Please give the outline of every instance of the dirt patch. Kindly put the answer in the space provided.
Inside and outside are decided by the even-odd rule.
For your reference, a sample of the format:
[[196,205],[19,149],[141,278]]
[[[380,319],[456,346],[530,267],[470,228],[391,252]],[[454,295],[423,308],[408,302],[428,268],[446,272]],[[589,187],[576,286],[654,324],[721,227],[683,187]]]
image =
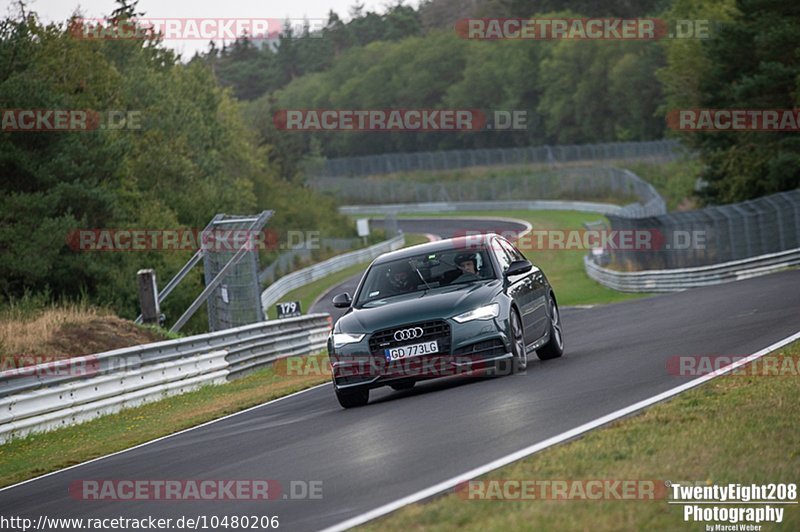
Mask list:
[[2,369],[103,352],[110,350],[163,340],[166,338],[157,331],[137,326],[133,323],[110,314],[94,310],[62,309],[48,309],[35,316],[17,319],[7,319],[0,323],[0,360],[3,364]]
[[163,337],[152,330],[141,328],[131,322],[115,317],[110,316],[95,319],[83,324],[65,324],[53,336],[46,346],[51,354],[66,357],[90,354],[163,340]]

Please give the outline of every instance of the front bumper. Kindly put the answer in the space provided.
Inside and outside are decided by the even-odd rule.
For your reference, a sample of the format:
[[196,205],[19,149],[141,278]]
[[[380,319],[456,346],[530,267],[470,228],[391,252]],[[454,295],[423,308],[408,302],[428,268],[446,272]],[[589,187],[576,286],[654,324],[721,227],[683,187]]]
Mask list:
[[[469,374],[495,366],[500,361],[513,359],[508,331],[507,319],[497,318],[490,320],[478,320],[460,324],[452,320],[442,320],[449,325],[449,339],[439,341],[440,352],[430,355],[419,356],[388,362],[382,349],[370,348],[370,339],[374,334],[367,334],[360,342],[350,344],[334,349],[330,338],[328,345],[334,384],[338,389],[361,387],[375,388],[401,381],[415,381]],[[416,326],[415,323],[396,325],[394,329]]]

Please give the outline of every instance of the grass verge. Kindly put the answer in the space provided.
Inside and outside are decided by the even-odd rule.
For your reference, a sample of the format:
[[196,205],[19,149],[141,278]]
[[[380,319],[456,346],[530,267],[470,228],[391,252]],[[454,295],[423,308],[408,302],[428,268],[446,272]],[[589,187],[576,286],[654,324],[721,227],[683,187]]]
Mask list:
[[[800,432],[796,426],[800,413],[800,380],[796,373],[782,376],[723,376],[646,410],[638,416],[619,421],[574,441],[549,449],[483,476],[482,480],[523,480],[658,479],[676,481],[696,481],[721,485],[732,483],[751,484],[796,483],[800,466]],[[478,530],[518,530],[535,528],[542,530],[703,530],[703,523],[684,522],[681,507],[667,504],[666,500],[474,500],[452,493],[427,503],[408,506],[363,528],[367,530],[449,530],[463,528]],[[762,531],[774,529],[800,530],[800,507],[785,504],[784,519],[780,526],[763,526]],[[767,357],[800,355],[799,341]]]
[[[317,375],[288,375],[269,366],[246,377],[221,385],[203,387],[195,391],[165,399],[98,418],[82,424],[13,440],[0,446],[0,486],[8,485],[146,442],[262,403],[328,381],[330,377]],[[328,357],[320,355],[320,364],[324,365]]]

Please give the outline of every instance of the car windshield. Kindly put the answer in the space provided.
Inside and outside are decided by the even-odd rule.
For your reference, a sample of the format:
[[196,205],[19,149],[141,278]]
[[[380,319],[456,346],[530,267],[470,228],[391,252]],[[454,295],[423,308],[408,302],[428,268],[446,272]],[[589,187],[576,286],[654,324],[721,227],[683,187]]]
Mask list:
[[377,304],[384,299],[400,295],[442,287],[471,283],[494,278],[494,272],[491,261],[486,250],[448,250],[444,251],[422,254],[376,265],[370,268],[354,306],[359,307],[370,304]]

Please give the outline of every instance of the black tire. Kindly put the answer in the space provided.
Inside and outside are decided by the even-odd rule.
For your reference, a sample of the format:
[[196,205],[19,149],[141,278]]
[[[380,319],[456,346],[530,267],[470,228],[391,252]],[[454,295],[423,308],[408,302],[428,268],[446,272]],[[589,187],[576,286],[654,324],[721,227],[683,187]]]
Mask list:
[[558,307],[554,299],[550,298],[550,337],[548,343],[537,350],[537,355],[540,360],[548,360],[558,358],[562,356],[564,351],[564,346],[562,328]]
[[369,388],[356,388],[340,390],[334,386],[337,399],[343,408],[351,408],[365,406],[369,400]]
[[391,388],[396,391],[405,391],[413,389],[416,383],[415,381],[406,381],[408,382],[403,382],[390,385]]
[[519,373],[526,370],[528,361],[524,337],[524,332],[521,320],[518,312],[513,308],[510,315],[510,328],[512,344],[512,354],[514,355],[511,366],[514,373]]

